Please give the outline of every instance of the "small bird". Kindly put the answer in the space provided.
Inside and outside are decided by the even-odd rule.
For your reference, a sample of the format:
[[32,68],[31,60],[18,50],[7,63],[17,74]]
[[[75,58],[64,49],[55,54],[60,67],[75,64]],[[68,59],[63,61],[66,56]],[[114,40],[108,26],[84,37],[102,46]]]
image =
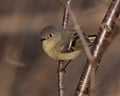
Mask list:
[[[69,29],[62,29],[62,28],[60,29],[52,26],[48,26],[46,27],[42,30],[40,35],[41,37],[42,46],[43,50],[47,53],[47,55],[54,59],[59,60],[71,60],[77,57],[83,49],[83,46],[79,38],[78,34],[75,30]],[[86,36],[88,35],[84,34],[85,38],[88,43],[88,46],[91,46],[96,37],[96,35],[92,35]]]

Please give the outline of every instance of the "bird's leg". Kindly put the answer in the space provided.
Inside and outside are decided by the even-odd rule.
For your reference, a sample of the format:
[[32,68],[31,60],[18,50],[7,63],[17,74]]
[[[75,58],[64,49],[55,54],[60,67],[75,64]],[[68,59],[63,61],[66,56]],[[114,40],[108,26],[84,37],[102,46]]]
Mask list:
[[62,71],[67,72],[65,70],[72,60],[69,60],[62,69]]

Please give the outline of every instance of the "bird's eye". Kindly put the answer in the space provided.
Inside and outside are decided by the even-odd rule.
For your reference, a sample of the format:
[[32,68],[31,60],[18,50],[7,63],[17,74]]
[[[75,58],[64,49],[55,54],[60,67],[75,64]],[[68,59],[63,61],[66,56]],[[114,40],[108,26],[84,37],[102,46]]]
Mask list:
[[54,37],[53,36],[52,32],[51,34],[49,34],[50,37]]

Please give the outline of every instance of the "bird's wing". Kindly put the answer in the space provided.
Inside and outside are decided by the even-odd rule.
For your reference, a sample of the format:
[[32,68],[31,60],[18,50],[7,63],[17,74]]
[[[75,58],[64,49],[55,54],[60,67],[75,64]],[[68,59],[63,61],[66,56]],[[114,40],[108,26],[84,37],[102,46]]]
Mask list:
[[[80,50],[83,49],[81,45],[81,43],[79,37],[77,33],[73,33],[75,34],[68,40],[64,41],[64,43],[60,44],[62,43],[58,43],[57,47],[56,45],[57,49],[56,47],[57,51],[58,51],[62,53],[67,53],[65,52],[69,53],[67,52],[72,52],[76,50]],[[66,42],[67,41],[69,42]]]
[[[78,34],[74,32],[74,33],[71,38],[70,36],[70,40],[68,37],[69,40],[65,40],[70,42],[65,42],[61,44],[59,42],[59,46],[58,44],[59,48],[57,48],[58,50],[57,51],[64,53],[68,52],[72,52],[78,50],[82,50],[83,48],[83,46],[79,38],[79,35]],[[84,33],[83,33],[85,37],[86,41],[88,44],[88,46],[92,46],[93,44],[94,39],[95,41],[96,35],[87,35]]]

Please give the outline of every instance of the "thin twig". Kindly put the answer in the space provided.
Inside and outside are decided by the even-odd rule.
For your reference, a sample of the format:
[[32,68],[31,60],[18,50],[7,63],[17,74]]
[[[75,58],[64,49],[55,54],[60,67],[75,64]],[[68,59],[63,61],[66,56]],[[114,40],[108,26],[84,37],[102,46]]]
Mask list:
[[[84,35],[81,30],[78,22],[77,21],[77,20],[72,10],[71,9],[70,5],[69,7],[69,12],[72,20],[75,26],[75,28],[77,31],[79,35],[81,41],[83,45],[83,47],[85,51],[89,61],[92,63],[93,63],[93,57],[91,52],[86,41],[84,37]],[[84,85],[87,85],[85,84],[87,81],[87,79],[84,80],[86,81],[81,83]],[[92,68],[92,66],[87,70],[90,72]],[[89,74],[86,74],[87,77],[89,77]],[[93,86],[92,86],[92,88],[95,88]],[[91,89],[93,90],[95,89],[93,89]],[[93,73],[93,72],[92,71],[92,73]],[[92,80],[92,79],[91,78],[91,80]]]
[[78,33],[79,36],[82,43],[87,56],[90,62],[91,60],[91,63],[93,59],[92,56],[91,52],[86,41],[84,37],[84,35],[81,30],[79,23],[78,23],[73,11],[72,10],[70,6],[69,7],[69,13],[74,25],[75,25],[75,28]]
[[68,0],[65,8],[64,13],[62,25],[62,26],[65,30],[68,25],[68,23],[69,19],[68,21],[69,17],[69,8],[71,1],[72,0]]
[[[63,22],[64,20],[63,24],[63,28],[67,27],[66,26],[67,23],[68,25],[68,18],[67,18],[69,15],[70,13],[70,16],[75,26],[75,30],[76,29],[78,33],[84,48],[87,55],[87,56],[92,63],[93,58],[92,60],[92,55],[87,43],[81,30],[78,22],[77,21],[75,16],[72,10],[71,11],[70,2],[68,2],[67,7],[68,8],[65,8],[66,15],[65,13],[64,18]],[[63,3],[62,5],[64,5]],[[65,19],[65,17],[66,17],[66,18]]]
[[[63,63],[64,61],[63,60],[59,60],[58,69],[58,95],[60,96],[64,96],[64,70],[62,70],[63,68]],[[69,14],[68,11],[68,6],[70,6],[71,0],[68,0],[65,6],[63,18],[62,27],[65,29],[68,25]]]
[[88,84],[87,84],[89,81],[89,77],[93,67],[93,65],[98,67],[97,65],[101,59],[105,51],[110,43],[110,39],[113,39],[111,38],[113,33],[114,34],[117,32],[113,32],[113,28],[114,29],[120,13],[120,0],[112,0],[111,4],[101,24],[99,28],[99,30],[98,35],[96,39],[93,48],[92,46],[92,51],[94,59],[94,62],[92,62],[88,61],[84,69],[84,71],[80,79],[77,87],[75,92],[75,96],[83,96],[83,95],[85,91],[87,87],[88,89]]
[[61,60],[59,60],[58,69],[58,96],[64,96],[64,71],[62,71],[63,65],[63,61]]
[[89,96],[95,96],[96,92],[95,87],[95,66],[93,66],[91,70],[90,77],[90,84],[88,88],[89,94],[88,92]]

